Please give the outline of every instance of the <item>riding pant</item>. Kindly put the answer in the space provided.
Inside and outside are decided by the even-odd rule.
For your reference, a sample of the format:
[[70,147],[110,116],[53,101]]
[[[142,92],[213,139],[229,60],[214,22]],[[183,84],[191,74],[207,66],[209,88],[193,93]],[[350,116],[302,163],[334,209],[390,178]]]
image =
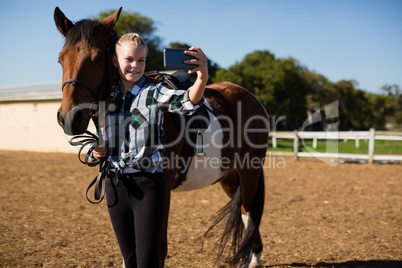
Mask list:
[[124,174],[117,176],[111,171],[106,180],[106,196],[109,214],[118,243],[123,256],[126,268],[148,268],[159,267],[159,257],[164,217],[166,181],[162,172],[151,173],[142,171],[137,173]]

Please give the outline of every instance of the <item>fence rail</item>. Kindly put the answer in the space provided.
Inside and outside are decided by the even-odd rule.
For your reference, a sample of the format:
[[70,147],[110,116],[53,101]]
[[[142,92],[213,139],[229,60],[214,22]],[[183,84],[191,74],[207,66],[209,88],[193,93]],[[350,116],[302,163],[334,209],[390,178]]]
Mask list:
[[[304,157],[314,157],[335,158],[361,160],[366,160],[370,163],[377,161],[402,161],[402,147],[401,150],[401,155],[375,155],[375,140],[385,140],[402,141],[402,133],[394,132],[386,132],[380,131],[376,132],[373,128],[368,131],[336,131],[322,132],[310,131],[278,132],[271,132],[270,136],[272,139],[272,144],[275,149],[277,146],[277,139],[293,139],[293,150],[295,158]],[[308,152],[299,152],[300,140],[307,140],[313,139],[313,148],[316,149],[317,145],[317,141],[321,139],[326,140],[355,140],[355,147],[359,148],[360,144],[360,140],[368,140],[369,149],[367,154],[355,154],[333,153],[322,153],[311,150]]]

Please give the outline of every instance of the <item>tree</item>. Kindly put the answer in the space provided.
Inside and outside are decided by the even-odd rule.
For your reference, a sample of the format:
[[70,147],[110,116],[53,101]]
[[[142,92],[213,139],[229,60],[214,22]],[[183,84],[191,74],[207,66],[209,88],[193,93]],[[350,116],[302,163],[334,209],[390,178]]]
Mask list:
[[387,121],[392,124],[393,124],[395,128],[399,128],[402,124],[402,93],[399,85],[395,84],[393,85],[384,85],[381,89],[387,93],[387,95],[383,97],[385,97],[387,101],[387,109],[388,113],[386,115],[388,116]]
[[[306,81],[312,89],[311,95],[308,96],[308,107],[312,112],[319,110],[323,111],[325,106],[338,100],[339,108],[337,121],[339,130],[362,129],[367,129],[371,127],[378,129],[385,129],[386,122],[390,120],[388,118],[393,112],[394,102],[393,97],[369,93],[356,89],[357,83],[352,80],[343,80],[333,83],[320,74],[308,70],[304,70],[304,77]],[[393,88],[389,86],[384,86],[384,91],[392,95]],[[397,87],[395,91],[397,92]]]
[[274,116],[278,117],[284,115],[288,118],[288,122],[293,122],[293,126],[287,126],[293,128],[300,126],[306,117],[306,96],[311,90],[309,86],[302,75],[303,68],[295,59],[291,58],[276,59],[271,52],[265,50],[263,51],[256,51],[250,54],[246,55],[243,61],[232,66],[227,70],[222,69],[218,70],[216,76],[213,80],[214,82],[223,81],[230,81],[238,84],[244,87],[254,94],[263,104],[270,116]]
[[307,107],[311,110],[318,110],[322,109],[327,105],[334,101],[334,96],[335,90],[333,84],[327,78],[320,74],[316,72],[305,69],[303,72],[303,76],[306,82],[311,89],[310,93],[307,98]]
[[372,111],[371,106],[367,98],[365,93],[361,90],[355,89],[357,83],[352,80],[342,80],[334,84],[335,92],[335,96],[338,101],[339,99],[339,111],[340,123],[339,128],[340,130],[363,129],[368,129],[373,126],[374,120],[374,116]]
[[391,96],[387,95],[383,95],[370,93],[366,93],[366,96],[369,101],[374,119],[373,120],[373,127],[376,129],[386,129],[386,122],[390,122],[394,123],[393,117],[396,103],[395,99]]
[[[163,55],[160,47],[161,45],[161,40],[155,33],[156,29],[157,29],[153,20],[138,13],[131,13],[122,11],[120,15],[119,19],[115,27],[116,32],[120,36],[126,33],[131,32],[135,32],[141,35],[147,44],[148,48],[148,54],[146,67],[146,71],[161,70],[163,69]],[[108,10],[110,11],[101,12],[98,17],[94,18],[95,19],[101,21],[108,16],[114,13],[116,10]]]

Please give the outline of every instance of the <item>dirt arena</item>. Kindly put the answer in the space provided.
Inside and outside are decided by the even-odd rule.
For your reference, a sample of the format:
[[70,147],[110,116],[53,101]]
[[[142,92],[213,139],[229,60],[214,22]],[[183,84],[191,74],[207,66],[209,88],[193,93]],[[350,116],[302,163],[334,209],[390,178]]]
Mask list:
[[[303,159],[296,161],[292,158],[274,157],[267,158],[265,174],[266,192],[265,210],[260,229],[264,245],[262,261],[266,267],[402,267],[402,239],[401,235],[402,219],[402,165],[358,164],[340,164],[335,168],[315,159]],[[97,172],[97,168],[89,168],[79,163],[75,155],[0,151],[0,199],[0,267],[121,267],[121,258],[107,213],[105,202],[95,206],[85,200],[85,189]],[[226,262],[216,263],[215,256],[217,241],[222,229],[218,228],[206,241],[202,250],[200,237],[206,229],[208,219],[229,200],[216,184],[200,191],[173,193],[169,230],[169,250],[166,267],[227,267]]]

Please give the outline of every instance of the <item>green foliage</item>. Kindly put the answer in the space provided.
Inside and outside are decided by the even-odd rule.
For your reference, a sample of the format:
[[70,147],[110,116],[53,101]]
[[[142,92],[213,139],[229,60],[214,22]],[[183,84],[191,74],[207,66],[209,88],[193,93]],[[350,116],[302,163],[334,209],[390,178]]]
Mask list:
[[306,97],[311,90],[310,86],[306,83],[302,75],[303,67],[293,58],[276,59],[272,52],[266,51],[256,51],[250,54],[246,55],[243,61],[232,66],[227,70],[222,69],[217,71],[214,82],[225,81],[229,81],[240,85],[256,95],[271,116],[278,116],[285,115],[298,125],[304,120],[306,109]]
[[385,90],[389,95],[383,95],[367,93],[357,89],[357,83],[353,81],[342,80],[335,83],[332,83],[322,75],[305,69],[303,74],[306,81],[312,89],[312,93],[307,98],[309,109],[316,110],[323,110],[324,106],[338,100],[339,107],[338,130],[363,129],[368,129],[372,127],[376,129],[385,129],[386,123],[392,121],[397,115],[396,109],[399,89],[396,85],[392,86],[385,86]]
[[307,84],[309,84],[311,89],[311,93],[307,99],[307,107],[312,110],[316,110],[321,109],[326,105],[331,103],[335,101],[334,94],[335,90],[332,83],[326,78],[322,75],[310,70],[305,69],[302,74]]
[[340,123],[339,128],[340,130],[359,129],[368,129],[372,126],[373,122],[373,116],[370,105],[363,91],[355,89],[356,82],[351,81],[342,80],[334,84],[334,96],[339,102],[339,117]]
[[[156,29],[157,29],[153,20],[147,17],[143,16],[138,13],[131,13],[122,11],[120,15],[119,19],[115,27],[116,32],[120,36],[126,33],[131,32],[135,32],[141,35],[147,44],[148,48],[148,54],[146,67],[146,71],[161,70],[163,69],[163,55],[160,47],[161,45],[161,40],[155,33]],[[108,16],[114,13],[116,10],[108,10],[110,11],[101,12],[98,17],[94,18],[95,19],[101,21]]]
[[387,121],[395,126],[393,127],[396,128],[402,128],[402,96],[400,86],[395,84],[396,85],[385,85],[381,88],[387,93],[386,97],[387,101],[386,103],[387,111],[388,111],[387,115],[390,115]]
[[376,129],[385,129],[385,126],[387,122],[388,121],[393,120],[392,119],[394,112],[394,107],[396,106],[397,102],[394,98],[388,95],[380,95],[376,94],[366,93],[366,96],[369,101],[370,104],[372,109],[371,110],[374,118],[372,126]]

